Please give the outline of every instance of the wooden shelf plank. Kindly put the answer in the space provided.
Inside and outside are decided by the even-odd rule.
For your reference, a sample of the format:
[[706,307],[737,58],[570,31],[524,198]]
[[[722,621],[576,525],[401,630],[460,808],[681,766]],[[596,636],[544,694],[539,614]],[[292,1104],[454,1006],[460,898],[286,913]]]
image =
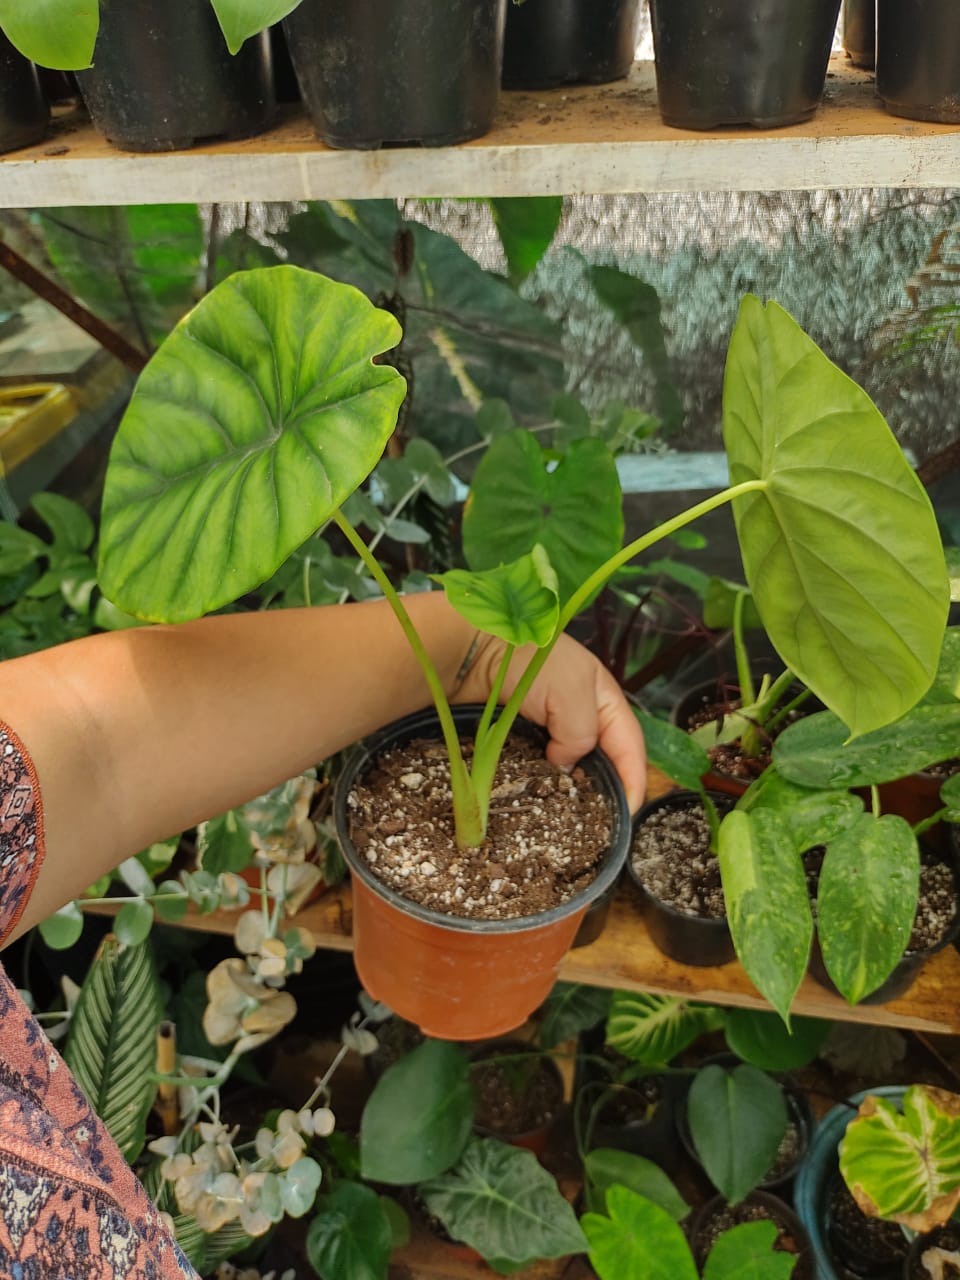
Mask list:
[[435,196],[485,196],[716,190],[818,189],[841,186],[950,187],[960,185],[960,131],[955,127],[900,119],[884,112],[875,94],[872,76],[834,55],[822,105],[810,121],[774,131],[743,128],[696,132],[673,129],[659,121],[653,63],[637,63],[627,79],[603,86],[574,86],[539,92],[504,92],[493,130],[476,141],[447,148],[385,148],[379,151],[334,151],[318,142],[302,110],[290,110],[276,129],[260,137],[151,156],[118,151],[101,139],[78,110],[59,114],[45,142],[0,157],[0,207]]

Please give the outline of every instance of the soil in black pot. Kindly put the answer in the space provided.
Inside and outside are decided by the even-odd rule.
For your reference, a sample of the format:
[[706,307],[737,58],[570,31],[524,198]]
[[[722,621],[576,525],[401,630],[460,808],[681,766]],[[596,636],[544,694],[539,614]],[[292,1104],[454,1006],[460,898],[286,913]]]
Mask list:
[[[760,775],[770,763],[772,745],[776,738],[786,727],[823,706],[816,699],[809,697],[794,707],[787,708],[802,690],[800,685],[786,692],[770,716],[771,724],[758,728],[759,750],[754,755],[745,751],[740,739],[727,743],[717,744],[708,748],[707,752],[716,773],[739,779],[748,784]],[[742,706],[738,687],[732,686],[725,695],[713,699],[705,691],[699,698],[696,690],[692,691],[685,710],[678,713],[677,722],[689,732],[711,723],[720,724],[724,718]]]
[[[944,1280],[953,1280],[960,1275],[960,1224],[949,1223],[944,1226],[916,1238],[911,1245],[907,1255],[904,1280],[934,1280],[935,1276],[943,1276]],[[942,1271],[933,1269],[938,1263]]]
[[667,806],[653,810],[636,829],[630,855],[633,869],[646,890],[656,898],[688,914],[718,919],[725,918],[725,909],[718,858],[710,851],[710,828],[702,804],[698,800],[682,808]]
[[476,1095],[475,1127],[478,1131],[509,1139],[544,1129],[558,1113],[563,1103],[563,1081],[552,1059],[536,1054],[528,1045],[508,1043],[485,1046],[470,1069],[470,1080]]
[[779,1230],[774,1249],[798,1256],[791,1280],[815,1280],[813,1256],[801,1224],[787,1205],[773,1196],[760,1193],[754,1193],[734,1207],[719,1200],[706,1206],[697,1220],[694,1245],[694,1252],[701,1267],[721,1234],[735,1226],[754,1221],[773,1221]]
[[828,1193],[827,1208],[828,1219],[827,1234],[830,1249],[845,1276],[874,1280],[899,1280],[909,1244],[898,1224],[867,1216],[861,1210],[841,1177],[837,1175]]
[[[511,919],[535,914],[566,902],[593,881],[611,838],[612,822],[608,804],[579,766],[568,776],[547,761],[539,744],[515,736],[508,740],[495,776],[486,840],[474,850],[456,846],[447,752],[443,742],[417,739],[381,754],[376,767],[359,780],[349,795],[350,838],[377,878],[416,903],[447,914],[478,919]],[[463,741],[464,757],[469,761],[473,743]]]

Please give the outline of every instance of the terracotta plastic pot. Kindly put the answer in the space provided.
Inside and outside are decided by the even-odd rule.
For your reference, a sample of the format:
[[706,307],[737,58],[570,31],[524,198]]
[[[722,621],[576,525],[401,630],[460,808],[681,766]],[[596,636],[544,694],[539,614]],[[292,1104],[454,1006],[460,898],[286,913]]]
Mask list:
[[40,83],[37,70],[31,62],[18,52],[0,30],[0,153],[35,144],[43,139],[46,132],[49,118],[49,108]]
[[724,125],[748,124],[766,129],[806,120],[815,111],[822,95],[841,0],[650,0],[659,108],[664,123],[686,129],[709,129]]
[[[487,1039],[515,1029],[544,1001],[555,983],[559,964],[571,945],[589,905],[614,883],[625,860],[630,838],[630,816],[622,785],[610,761],[597,750],[579,763],[609,802],[612,838],[593,882],[565,903],[537,915],[506,920],[470,919],[447,915],[411,902],[376,878],[349,838],[347,800],[354,783],[384,750],[412,739],[441,736],[432,708],[393,723],[357,750],[338,778],[334,806],[337,833],[352,876],[354,957],[358,975],[369,994],[433,1037],[455,1040]],[[454,719],[460,733],[468,736],[477,725],[481,709],[473,705],[454,708]],[[544,741],[543,731],[521,720],[513,731]]]
[[282,22],[304,101],[319,137],[331,147],[373,149],[389,144],[448,145],[484,134],[491,126],[498,102],[503,54],[506,0],[329,0],[305,0]]
[[[735,958],[735,950],[726,917],[706,917],[682,911],[656,897],[646,888],[631,858],[627,859],[627,872],[640,894],[640,910],[650,938],[662,952],[680,963],[701,967],[724,965]],[[696,792],[676,791],[660,797],[646,805],[636,815],[634,826],[635,832],[651,814],[663,808],[677,808],[699,803],[699,797]],[[710,796],[719,807],[729,803],[729,797],[713,791]]]
[[887,111],[898,116],[953,124],[960,123],[960,8],[954,0],[877,0],[876,53],[876,79],[877,91]]
[[503,87],[513,89],[541,89],[568,83],[606,83],[626,76],[634,61],[640,14],[640,0],[526,0],[520,5],[508,2],[504,46]]

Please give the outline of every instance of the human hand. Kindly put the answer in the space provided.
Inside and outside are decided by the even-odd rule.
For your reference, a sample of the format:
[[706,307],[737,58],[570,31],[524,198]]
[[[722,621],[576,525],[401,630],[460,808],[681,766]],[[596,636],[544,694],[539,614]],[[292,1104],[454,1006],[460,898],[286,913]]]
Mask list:
[[[527,718],[545,727],[550,735],[546,758],[559,767],[568,768],[597,746],[608,756],[622,780],[631,812],[641,807],[646,785],[646,758],[643,738],[639,723],[616,680],[597,658],[571,637],[564,634],[560,637],[520,708]],[[457,693],[457,701],[485,702],[504,651],[502,642],[491,637],[480,648],[472,666]],[[534,652],[533,647],[517,650],[501,693],[501,702],[509,696]]]

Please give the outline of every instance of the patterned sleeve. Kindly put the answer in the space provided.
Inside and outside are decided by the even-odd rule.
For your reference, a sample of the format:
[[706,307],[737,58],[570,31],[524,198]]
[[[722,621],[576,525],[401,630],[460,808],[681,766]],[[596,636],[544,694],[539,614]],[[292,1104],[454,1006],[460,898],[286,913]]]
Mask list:
[[39,786],[33,763],[21,741],[9,727],[0,722],[0,941],[4,940],[18,923],[35,882],[44,854],[43,814]]

